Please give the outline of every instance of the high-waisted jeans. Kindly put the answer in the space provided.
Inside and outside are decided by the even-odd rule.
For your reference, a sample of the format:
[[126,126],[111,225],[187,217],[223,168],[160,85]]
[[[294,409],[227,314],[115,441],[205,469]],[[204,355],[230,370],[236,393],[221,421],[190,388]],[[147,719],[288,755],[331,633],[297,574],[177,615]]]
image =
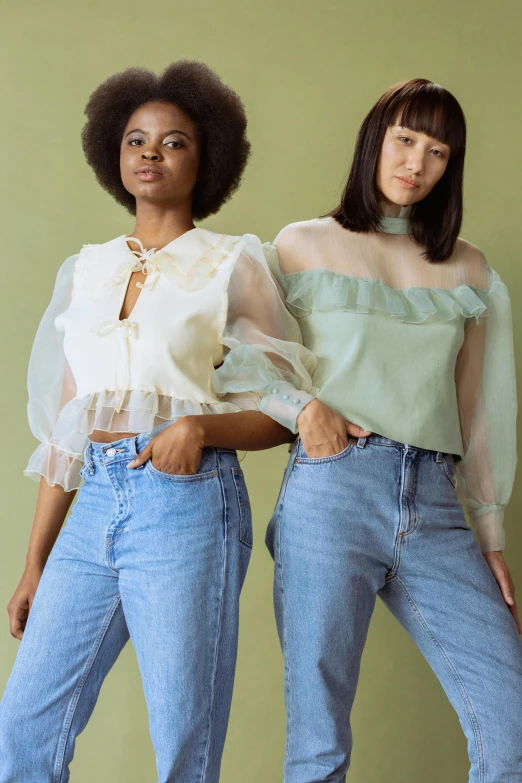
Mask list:
[[[351,749],[350,714],[358,680],[360,660],[377,594],[407,630],[435,672],[459,716],[468,744],[471,783],[522,783],[522,644],[514,621],[456,499],[453,456],[411,447],[373,434],[366,439],[352,440],[341,454],[322,459],[308,459],[299,440],[295,444],[267,535],[267,544],[275,560],[274,597],[278,629],[285,660],[285,699],[287,714],[287,734],[284,783],[341,783],[349,766]],[[386,779],[399,780],[401,775],[392,775],[387,767]]]
[[239,596],[248,565],[252,543],[251,513],[244,479],[234,451],[205,448],[197,475],[164,475],[147,462],[143,468],[129,469],[128,464],[150,439],[146,434],[108,444],[89,444],[82,473],[85,482],[44,569],[10,679],[0,707],[0,783],[66,783],[77,735],[84,729],[94,707],[103,681],[130,636],[136,652],[149,711],[151,736],[155,748],[159,783],[217,783],[229,714],[236,661]]

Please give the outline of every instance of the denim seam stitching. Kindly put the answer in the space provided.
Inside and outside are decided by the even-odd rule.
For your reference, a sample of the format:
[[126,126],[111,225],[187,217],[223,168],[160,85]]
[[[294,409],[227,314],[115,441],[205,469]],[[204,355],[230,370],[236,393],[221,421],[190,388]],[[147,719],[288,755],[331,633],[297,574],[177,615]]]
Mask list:
[[61,734],[59,738],[55,761],[53,777],[53,783],[60,783],[62,777],[65,752],[72,724],[83,689],[94,664],[96,658],[111,622],[121,601],[119,594],[114,600],[102,624],[102,626],[95,640],[91,651],[89,655],[82,675],[74,691],[67,709]]
[[352,450],[356,442],[351,440],[348,445],[340,452],[334,455],[328,457],[314,458],[306,457],[302,457],[296,456],[295,464],[323,464],[333,462],[343,458],[347,456]]
[[426,620],[400,577],[396,577],[396,582],[402,590],[406,598],[410,604],[421,626],[436,648],[442,659],[446,664],[453,678],[462,697],[468,713],[472,727],[477,747],[479,772],[479,783],[484,783],[485,777],[483,743],[480,731],[478,720],[474,711],[472,702],[467,692],[464,684],[446,651],[442,645],[430,629]]
[[[409,490],[407,500],[409,508],[413,516],[413,522],[408,529],[404,531],[401,537],[403,540],[411,534],[417,528],[419,515],[415,500],[417,485],[418,465],[412,461],[411,470],[412,478],[410,492]],[[415,464],[415,470],[413,470],[414,464]]]
[[286,701],[287,723],[287,727],[285,747],[285,758],[289,757],[291,735],[293,726],[292,725],[291,686],[291,672],[288,657],[286,653],[287,649],[286,599],[285,601],[284,576],[282,547],[281,524],[279,521],[277,529],[279,560],[278,569],[281,586],[282,602],[282,621],[283,643],[284,675],[285,673],[285,690],[287,697]]
[[[291,457],[285,469],[282,482],[277,500],[275,505],[274,512],[282,509],[289,481],[292,474],[295,468],[296,456]],[[290,460],[292,461],[290,466]]]
[[244,520],[243,513],[243,502],[242,504],[238,483],[238,479],[240,475],[241,469],[237,467],[232,467],[231,469],[233,478],[233,482],[237,498],[238,505],[239,511],[239,539],[243,544],[251,549],[253,548],[253,544],[248,541],[244,538],[242,533]]
[[216,477],[218,474],[218,470],[213,470],[202,473],[190,474],[184,475],[166,474],[159,471],[152,465],[151,460],[149,460],[145,463],[148,470],[155,476],[165,481],[172,482],[184,483],[192,481],[203,480]]
[[441,462],[443,469],[444,472],[450,484],[453,489],[456,489],[456,484],[455,480],[450,471],[447,463],[445,458],[443,457]]
[[404,469],[405,453],[401,451],[400,453],[400,483],[398,509],[399,513],[399,526],[397,534],[395,538],[394,551],[394,559],[390,571],[386,575],[384,580],[388,582],[395,578],[400,564],[401,558],[402,540],[404,536],[402,535],[403,509],[403,496],[405,480]]
[[[210,697],[210,706],[208,720],[207,739],[200,779],[200,783],[203,783],[206,775],[209,757],[212,733],[214,703],[216,686],[217,670],[217,664],[219,655],[220,639],[221,630],[227,567],[228,566],[227,551],[228,525],[228,516],[229,510],[227,505],[226,494],[221,475],[221,469],[214,472],[219,476],[219,480],[223,502],[224,533],[223,538],[223,565],[221,575],[221,580],[219,600],[218,622],[216,632],[216,638],[214,650],[212,679]],[[217,461],[219,466],[219,455],[217,455]]]

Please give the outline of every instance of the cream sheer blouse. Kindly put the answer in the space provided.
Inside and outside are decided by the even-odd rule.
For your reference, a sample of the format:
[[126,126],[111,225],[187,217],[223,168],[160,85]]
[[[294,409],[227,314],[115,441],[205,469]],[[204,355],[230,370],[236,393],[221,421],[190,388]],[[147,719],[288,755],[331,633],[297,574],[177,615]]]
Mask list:
[[[64,262],[59,271],[52,299],[38,330],[31,355],[28,379],[30,428],[41,442],[29,461],[25,474],[71,490],[78,488],[87,438],[94,429],[112,432],[144,432],[187,415],[223,413],[259,409],[296,433],[296,416],[314,394],[310,376],[316,359],[301,343],[299,327],[286,308],[266,261],[274,249],[251,234],[233,238],[195,227],[160,250],[130,251],[126,235],[100,245],[88,245]],[[130,317],[121,321],[119,317],[132,272],[142,270],[147,277]]]
[[504,547],[503,514],[512,490],[516,460],[515,426],[517,409],[510,302],[506,287],[476,247],[460,238],[449,261],[430,264],[409,233],[408,208],[383,207],[382,231],[362,235],[344,229],[332,218],[316,219],[286,226],[275,240],[280,265],[272,267],[286,293],[287,308],[299,321],[304,343],[318,359],[312,383],[319,388],[318,397],[349,420],[367,430],[416,447],[455,454],[463,458],[456,463],[457,494],[477,531],[483,551],[500,550]]

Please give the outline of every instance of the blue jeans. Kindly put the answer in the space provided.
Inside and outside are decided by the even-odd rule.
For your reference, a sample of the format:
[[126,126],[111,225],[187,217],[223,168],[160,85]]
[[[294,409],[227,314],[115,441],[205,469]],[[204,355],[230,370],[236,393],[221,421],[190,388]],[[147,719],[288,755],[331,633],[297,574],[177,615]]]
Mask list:
[[287,714],[287,735],[284,783],[337,783],[345,780],[352,746],[350,714],[357,686],[361,656],[377,594],[407,630],[435,672],[457,713],[467,738],[471,768],[469,781],[480,783],[522,783],[522,644],[514,621],[455,496],[453,456],[407,446],[376,435],[350,442],[342,453],[323,459],[308,459],[299,440],[295,444],[267,535],[267,544],[275,560],[274,598],[279,635],[285,658],[285,699]]
[[51,553],[41,578],[15,664],[0,707],[0,783],[67,783],[77,735],[84,729],[95,705],[102,683],[130,636],[137,655],[147,703],[160,783],[217,783],[229,714],[236,661],[239,597],[252,547],[252,525],[247,491],[235,451],[205,448],[197,475],[176,476],[159,473],[149,462],[137,470],[126,466],[149,441],[147,434],[106,444],[89,443],[82,473],[85,480],[70,516]]

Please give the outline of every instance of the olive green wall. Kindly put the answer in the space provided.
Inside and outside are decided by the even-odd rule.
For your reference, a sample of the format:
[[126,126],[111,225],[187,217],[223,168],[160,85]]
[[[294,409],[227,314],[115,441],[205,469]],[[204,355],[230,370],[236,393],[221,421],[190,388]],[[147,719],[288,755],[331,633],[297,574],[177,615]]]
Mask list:
[[[467,167],[464,236],[480,246],[510,287],[514,304],[516,347],[522,369],[522,268],[520,260],[520,174],[522,167],[520,88],[520,51],[521,7],[517,0],[446,0],[393,3],[388,0],[339,1],[151,0],[30,1],[18,4],[3,2],[1,38],[2,171],[1,308],[2,513],[0,561],[0,604],[6,604],[22,571],[37,486],[20,475],[34,444],[26,423],[26,366],[37,322],[47,303],[57,266],[86,242],[101,242],[132,229],[132,219],[100,190],[83,159],[79,141],[83,107],[91,91],[109,74],[135,64],[160,70],[171,61],[185,57],[205,60],[242,95],[248,111],[254,153],[240,193],[206,226],[230,233],[252,232],[270,240],[285,223],[322,214],[334,204],[345,176],[358,124],[372,103],[392,82],[418,75],[439,81],[456,93],[467,113],[470,135]],[[355,746],[350,780],[363,782],[460,783],[467,779],[466,747],[456,717],[427,665],[396,621],[379,604],[371,627],[353,719]],[[243,599],[238,674],[222,778],[227,783],[276,783],[280,781],[284,744],[282,665],[271,608],[271,562],[262,542],[287,455],[283,448],[261,454],[249,454],[243,462],[254,505],[256,545]],[[94,717],[78,744],[72,774],[73,783],[153,783],[156,779],[143,695],[133,651],[129,645],[104,686]],[[521,483],[507,512],[508,558],[516,578],[522,585]],[[9,637],[6,614],[0,628],[0,689],[5,683],[19,643]]]

